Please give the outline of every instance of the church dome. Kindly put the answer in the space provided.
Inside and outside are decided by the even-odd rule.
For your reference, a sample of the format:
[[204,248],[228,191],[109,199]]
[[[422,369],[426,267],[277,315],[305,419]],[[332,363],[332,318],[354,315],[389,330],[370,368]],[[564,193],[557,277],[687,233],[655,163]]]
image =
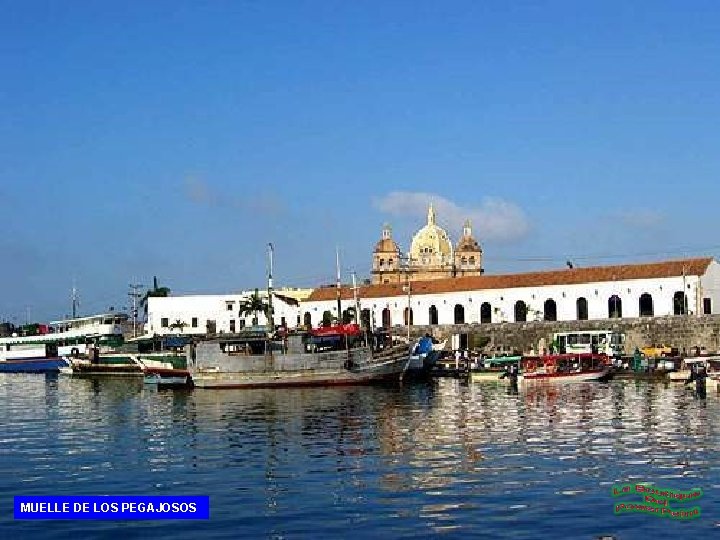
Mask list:
[[416,260],[423,260],[430,257],[443,259],[452,255],[452,245],[445,230],[435,224],[435,213],[431,203],[428,212],[428,223],[414,235],[411,245],[410,256]]
[[400,251],[399,247],[396,242],[389,238],[384,238],[377,242],[374,251],[376,253],[398,252]]
[[392,239],[391,230],[390,226],[388,224],[384,224],[382,232],[382,237],[377,243],[374,250],[374,253],[389,253],[387,252],[399,253],[400,249],[397,243]]
[[482,251],[479,244],[475,239],[472,234],[471,225],[469,219],[465,223],[463,231],[463,235],[460,239],[457,245],[456,252],[460,253],[465,252],[478,252]]

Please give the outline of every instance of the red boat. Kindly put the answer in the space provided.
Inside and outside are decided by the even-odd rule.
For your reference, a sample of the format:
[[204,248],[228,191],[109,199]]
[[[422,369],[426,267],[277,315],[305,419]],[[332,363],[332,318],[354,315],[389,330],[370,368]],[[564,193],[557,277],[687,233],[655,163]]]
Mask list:
[[519,382],[579,382],[609,379],[612,375],[612,367],[610,357],[604,354],[584,353],[580,354],[562,354],[538,356],[524,356],[521,361],[521,373],[519,377]]

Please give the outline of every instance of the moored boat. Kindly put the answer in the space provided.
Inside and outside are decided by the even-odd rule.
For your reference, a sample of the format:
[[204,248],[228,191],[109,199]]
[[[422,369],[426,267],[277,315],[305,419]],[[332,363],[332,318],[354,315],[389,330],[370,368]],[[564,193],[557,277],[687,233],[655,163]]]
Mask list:
[[679,370],[668,373],[668,380],[675,382],[680,382],[685,383],[690,377],[693,367],[701,364],[705,370],[708,378],[713,379],[720,378],[720,355],[707,355],[703,356],[686,357],[682,359]]
[[426,334],[425,336],[419,339],[417,343],[413,346],[408,361],[406,373],[407,377],[420,378],[430,375],[431,371],[435,368],[437,361],[440,357],[445,349],[447,341],[439,342],[435,342],[432,337]]
[[362,332],[358,325],[350,324],[316,330],[309,335],[274,335],[271,340],[264,329],[251,329],[235,335],[199,342],[188,347],[188,367],[194,387],[203,388],[241,388],[344,385],[367,384],[382,381],[398,381],[408,367],[408,344],[392,345],[383,340],[375,340],[373,335]]
[[513,365],[519,365],[522,358],[521,356],[501,356],[497,357],[490,357],[482,359],[478,367],[471,369],[469,377],[472,382],[481,382],[510,383],[511,379],[506,376],[509,367]]
[[562,354],[539,356],[526,356],[522,358],[518,381],[522,383],[534,383],[579,382],[605,380],[609,379],[614,372],[608,356],[604,354],[584,353],[582,354]]
[[92,316],[53,321],[46,325],[33,325],[33,330],[22,335],[14,334],[10,336],[0,337],[0,372],[56,372],[69,366],[68,358],[78,358],[86,357],[90,346],[110,348],[123,343],[123,323],[128,319],[127,315],[118,313],[107,313]]

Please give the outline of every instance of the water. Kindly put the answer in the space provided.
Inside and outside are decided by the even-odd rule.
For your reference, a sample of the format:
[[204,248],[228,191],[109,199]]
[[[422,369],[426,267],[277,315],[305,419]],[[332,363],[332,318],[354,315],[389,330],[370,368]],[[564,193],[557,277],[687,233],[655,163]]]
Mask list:
[[[136,380],[89,380],[3,373],[0,377],[0,538],[376,538],[593,538],[610,533],[617,538],[678,537],[720,533],[720,400],[716,395],[698,401],[689,387],[627,382],[577,384],[509,393],[507,389],[462,383],[449,379],[397,388],[369,387],[280,390],[229,390],[159,391]],[[74,495],[210,495],[210,521],[13,521],[13,495]],[[612,484],[643,481],[674,489],[703,488],[700,519],[681,522],[641,514],[613,515]]]

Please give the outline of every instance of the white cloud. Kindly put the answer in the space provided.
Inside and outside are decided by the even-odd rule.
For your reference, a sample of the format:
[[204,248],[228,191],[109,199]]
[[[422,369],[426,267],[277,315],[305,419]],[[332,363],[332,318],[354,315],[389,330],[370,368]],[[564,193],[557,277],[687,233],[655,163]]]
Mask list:
[[529,230],[528,220],[522,209],[515,204],[497,197],[484,197],[478,205],[459,205],[441,196],[420,192],[392,192],[373,201],[374,206],[381,211],[400,218],[407,217],[418,219],[424,222],[427,215],[428,205],[432,202],[436,212],[438,224],[447,229],[451,237],[455,237],[461,230],[466,219],[471,219],[474,236],[481,242],[488,241],[507,242],[517,240],[525,236]]

